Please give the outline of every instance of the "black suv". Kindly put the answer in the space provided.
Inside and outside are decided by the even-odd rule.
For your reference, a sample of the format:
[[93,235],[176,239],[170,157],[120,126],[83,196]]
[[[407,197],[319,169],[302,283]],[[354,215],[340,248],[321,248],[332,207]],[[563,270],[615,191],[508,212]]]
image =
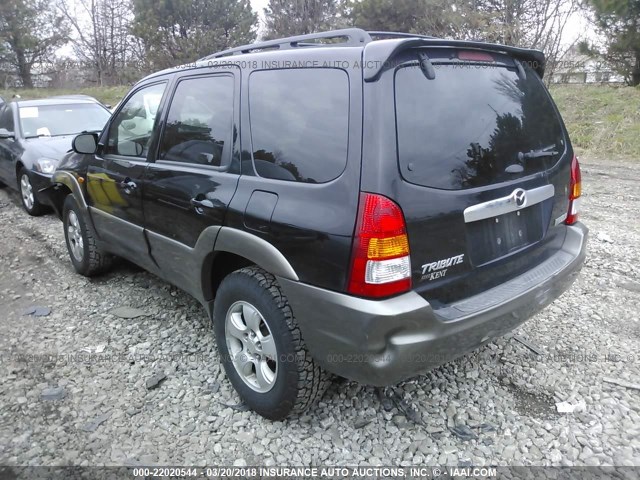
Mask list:
[[73,150],[59,168],[48,191],[62,218],[71,261],[78,272],[89,276],[107,269],[113,255],[125,258],[187,291],[202,303],[212,318],[221,360],[236,391],[255,412],[275,420],[308,407],[324,390],[332,373],[374,386],[394,384],[466,353],[517,327],[567,289],[584,263],[587,228],[577,221],[580,171],[560,115],[542,82],[545,60],[541,52],[499,45],[351,29],[264,42],[226,51],[185,66],[156,73],[139,82],[121,103],[102,133],[76,136]]

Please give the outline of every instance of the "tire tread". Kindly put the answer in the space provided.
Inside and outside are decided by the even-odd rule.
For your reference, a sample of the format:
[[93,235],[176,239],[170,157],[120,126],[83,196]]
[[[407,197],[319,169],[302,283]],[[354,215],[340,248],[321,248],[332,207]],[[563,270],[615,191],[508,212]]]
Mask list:
[[82,214],[72,193],[65,198],[63,219],[65,220],[65,241],[66,239],[66,225],[67,211],[74,210],[79,220],[82,227],[85,247],[85,255],[86,261],[83,261],[81,266],[77,266],[72,254],[69,250],[69,254],[76,269],[81,274],[88,277],[95,276],[105,272],[112,266],[113,260],[113,256],[102,249],[96,237],[95,233]]
[[274,276],[257,266],[249,266],[236,271],[230,275],[241,275],[253,279],[271,296],[279,310],[283,313],[284,320],[292,338],[298,370],[297,385],[294,387],[296,391],[291,390],[277,410],[268,416],[276,419],[285,417],[289,414],[300,414],[306,410],[325,393],[332,381],[332,376],[318,365],[307,350],[302,333],[287,299]]

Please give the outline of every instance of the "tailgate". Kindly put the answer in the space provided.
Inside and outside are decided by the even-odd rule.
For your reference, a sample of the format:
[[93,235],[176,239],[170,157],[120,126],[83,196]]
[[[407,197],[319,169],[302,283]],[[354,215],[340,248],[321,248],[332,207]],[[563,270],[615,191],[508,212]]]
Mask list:
[[393,88],[397,163],[400,180],[391,187],[384,187],[384,179],[379,179],[382,190],[400,204],[406,219],[410,247],[413,287],[432,303],[447,303],[488,289],[518,275],[549,257],[560,247],[566,231],[562,221],[568,205],[566,189],[572,152],[562,121],[546,89],[535,72],[504,53],[448,48],[422,48],[404,52],[397,59],[396,67],[385,72],[378,88]]

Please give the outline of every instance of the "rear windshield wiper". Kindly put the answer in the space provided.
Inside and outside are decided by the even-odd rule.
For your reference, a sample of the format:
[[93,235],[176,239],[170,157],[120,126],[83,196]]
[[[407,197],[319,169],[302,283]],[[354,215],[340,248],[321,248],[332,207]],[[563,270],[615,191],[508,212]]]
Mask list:
[[518,59],[514,59],[514,62],[518,71],[518,76],[521,81],[524,81],[526,78],[526,74],[524,68],[522,64]]
[[527,152],[518,152],[518,160],[521,162],[525,160],[538,158],[549,157],[554,156],[559,154],[559,152],[555,150],[551,150],[556,148],[555,144],[544,148],[536,150],[531,150]]
[[427,53],[423,52],[418,52],[419,63],[422,72],[427,79],[431,80],[435,79],[436,73],[435,75],[435,70],[431,61]]

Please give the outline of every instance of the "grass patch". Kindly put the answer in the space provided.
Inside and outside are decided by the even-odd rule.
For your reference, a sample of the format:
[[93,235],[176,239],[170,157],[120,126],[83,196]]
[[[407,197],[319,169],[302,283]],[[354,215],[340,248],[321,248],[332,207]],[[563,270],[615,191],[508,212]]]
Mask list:
[[562,115],[577,153],[600,159],[615,158],[625,158],[640,159],[640,88],[618,86],[596,85],[553,85],[550,90]]
[[0,90],[0,96],[6,100],[10,100],[14,94],[20,95],[21,99],[36,99],[59,95],[79,94],[83,94],[91,96],[95,98],[104,104],[114,106],[120,101],[130,88],[129,86],[114,86],[110,87],[86,87],[74,89],[14,89]]

